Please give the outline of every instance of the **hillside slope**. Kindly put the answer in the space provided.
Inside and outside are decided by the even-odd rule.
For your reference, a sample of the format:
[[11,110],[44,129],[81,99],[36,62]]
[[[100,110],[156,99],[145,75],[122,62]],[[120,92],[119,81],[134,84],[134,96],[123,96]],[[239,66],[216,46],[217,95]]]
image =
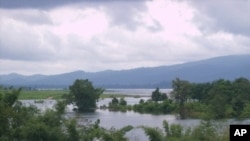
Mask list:
[[3,85],[24,86],[35,87],[39,87],[50,88],[48,87],[58,88],[67,87],[72,84],[74,80],[78,78],[87,79],[91,80],[94,84],[94,85],[107,88],[134,88],[163,87],[171,87],[171,81],[177,77],[193,82],[205,82],[212,81],[218,79],[227,79],[232,80],[239,77],[244,77],[250,79],[250,54],[248,55],[236,55],[219,57],[193,62],[187,63],[168,66],[164,66],[145,68],[139,68],[127,70],[113,71],[111,70],[92,73],[90,72],[78,71],[67,73],[55,75],[35,75],[27,76],[16,74],[0,75],[0,84]]

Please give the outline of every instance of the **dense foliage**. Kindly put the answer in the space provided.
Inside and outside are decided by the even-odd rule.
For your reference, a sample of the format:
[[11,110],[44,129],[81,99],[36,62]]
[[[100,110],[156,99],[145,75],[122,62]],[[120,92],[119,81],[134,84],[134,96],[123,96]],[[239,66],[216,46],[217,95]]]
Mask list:
[[144,113],[161,114],[168,114],[173,113],[173,112],[176,108],[176,104],[170,99],[165,99],[165,100],[161,102],[157,102],[150,100],[149,100],[145,102],[140,102],[139,104],[135,104],[133,107],[133,110],[140,113]]
[[127,140],[124,136],[126,132],[131,130],[134,127],[130,126],[127,126],[119,130],[113,128],[109,129],[105,129],[99,126],[100,121],[98,119],[95,124],[79,125],[76,119],[65,118],[64,114],[66,102],[64,101],[58,101],[54,108],[55,109],[49,109],[44,112],[39,111],[36,107],[27,107],[23,106],[21,102],[17,101],[18,97],[20,93],[21,89],[6,89],[0,88],[0,141],[36,141],[34,140],[42,141],[92,141],[96,140],[107,141],[125,141]]
[[66,95],[65,96],[67,103],[68,104],[72,104],[76,106],[76,110],[79,112],[92,111],[94,111],[96,107],[96,102],[99,98],[99,96],[103,93],[103,89],[98,88],[94,88],[94,87],[91,82],[87,79],[78,79],[69,87],[70,93]]
[[[130,110],[133,108],[129,105],[127,105],[127,102],[123,97],[119,99],[115,97],[114,96],[112,100],[109,104],[108,107],[110,111],[120,111],[124,112],[128,110]],[[100,108],[104,108],[106,107],[102,107]]]
[[196,126],[197,127],[191,128],[186,129],[181,126],[182,125],[176,124],[169,125],[167,121],[163,120],[163,125],[164,131],[157,127],[156,128],[150,127],[142,127],[149,138],[150,141],[228,141],[229,139],[229,128],[224,126],[221,126],[222,123],[216,123],[212,121],[201,121],[200,125]]
[[245,118],[250,117],[249,111],[250,111],[249,107],[250,103],[250,81],[245,78],[240,78],[233,80],[235,81],[230,81],[222,79],[217,80],[210,83],[191,83],[187,81],[181,80],[177,78],[177,79],[173,81],[173,90],[172,95],[176,102],[179,103],[178,110],[179,108],[179,113],[181,118],[191,117],[208,118],[218,119],[225,118]]
[[184,104],[186,103],[188,96],[188,95],[190,92],[191,86],[190,88],[190,83],[188,81],[180,80],[178,77],[175,81],[174,79],[172,83],[172,87],[173,89],[172,94],[174,98],[178,104],[179,108],[178,107],[179,111],[179,114],[181,119],[185,119],[186,117],[186,109],[184,108]]
[[167,97],[165,93],[161,93],[159,88],[156,88],[156,90],[152,92],[151,99],[156,102],[158,101],[162,101],[166,99],[167,99]]
[[181,119],[190,118],[212,119],[235,118],[250,118],[250,81],[245,78],[239,78],[232,81],[221,79],[208,83],[192,83],[188,81],[177,78],[172,82],[173,90],[170,98],[166,95],[160,92],[159,88],[152,92],[151,99],[147,101],[141,100],[139,104],[136,104],[132,106],[120,105],[118,99],[113,99],[112,102],[109,106],[113,109],[122,111],[131,110],[142,113],[163,114],[178,114]]

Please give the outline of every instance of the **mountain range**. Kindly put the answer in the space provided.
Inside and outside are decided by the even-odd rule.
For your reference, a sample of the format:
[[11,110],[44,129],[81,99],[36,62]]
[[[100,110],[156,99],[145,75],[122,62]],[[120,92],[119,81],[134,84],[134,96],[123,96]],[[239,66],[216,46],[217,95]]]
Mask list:
[[153,88],[157,87],[166,88],[170,88],[172,80],[178,77],[178,78],[192,82],[210,82],[215,80],[222,79],[232,80],[236,78],[243,77],[250,79],[250,54],[245,55],[235,55],[218,57],[204,60],[186,63],[167,66],[151,67],[145,67],[126,70],[109,70],[97,72],[93,72],[77,71],[66,73],[54,75],[33,75],[27,76],[19,74],[13,73],[5,75],[0,75],[0,85],[20,87],[43,88],[66,88],[73,83],[75,79],[88,79],[93,82],[95,86],[106,88]]

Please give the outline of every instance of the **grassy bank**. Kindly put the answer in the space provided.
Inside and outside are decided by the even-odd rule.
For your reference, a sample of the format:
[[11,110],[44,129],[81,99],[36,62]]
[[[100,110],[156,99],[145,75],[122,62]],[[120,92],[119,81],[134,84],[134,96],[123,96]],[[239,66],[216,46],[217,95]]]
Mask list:
[[66,90],[31,90],[33,91],[22,90],[19,96],[20,101],[21,100],[28,99],[59,99],[61,98],[63,94],[67,94],[69,92]]
[[[61,98],[63,94],[67,94],[70,92],[67,90],[32,90],[30,91],[26,90],[22,90],[19,97],[20,100],[29,99],[59,99]],[[108,94],[107,93],[100,95],[101,100],[102,99],[106,98],[110,98],[117,97],[117,98],[128,97],[140,98],[142,96],[138,95],[134,95],[120,94]]]

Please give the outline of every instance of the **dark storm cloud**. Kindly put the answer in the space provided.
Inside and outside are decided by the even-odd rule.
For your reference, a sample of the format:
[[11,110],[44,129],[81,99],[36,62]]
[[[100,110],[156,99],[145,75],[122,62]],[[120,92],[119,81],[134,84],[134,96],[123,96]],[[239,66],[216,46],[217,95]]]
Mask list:
[[200,28],[205,31],[212,32],[222,31],[231,33],[236,34],[240,34],[248,36],[250,36],[250,32],[249,28],[250,22],[250,1],[244,0],[220,0],[198,1],[194,0],[190,2],[198,11],[196,14],[196,22],[200,22]]

